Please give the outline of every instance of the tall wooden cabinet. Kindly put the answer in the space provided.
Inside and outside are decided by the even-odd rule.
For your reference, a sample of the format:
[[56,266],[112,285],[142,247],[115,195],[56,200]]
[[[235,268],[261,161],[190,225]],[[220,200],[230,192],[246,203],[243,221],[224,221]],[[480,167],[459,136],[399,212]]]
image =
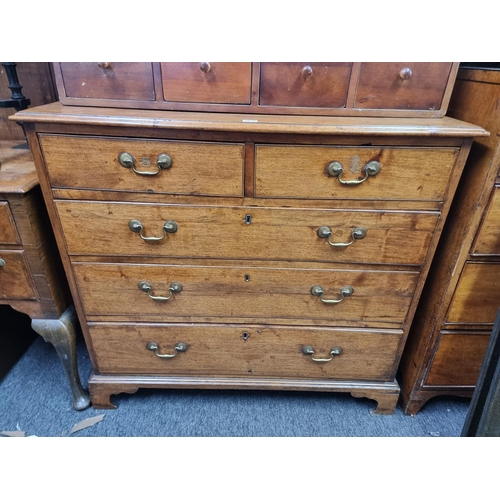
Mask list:
[[472,396],[497,312],[500,304],[500,70],[460,69],[450,104],[448,115],[479,125],[490,132],[490,136],[477,138],[473,146],[454,200],[415,318],[401,363],[403,407],[406,413],[415,414],[430,397],[442,395]]
[[[377,400],[379,413],[393,413],[400,391],[395,376],[418,301],[472,141],[487,132],[477,126],[434,114],[444,106],[455,64],[441,63],[425,71],[425,66],[389,65],[284,63],[279,67],[254,62],[247,72],[215,63],[154,63],[148,68],[98,63],[91,67],[59,65],[60,91],[70,93],[73,105],[51,104],[16,114],[25,124],[44,195],[94,369],[89,385],[94,407],[113,408],[110,395],[145,387],[340,391]],[[321,108],[315,92],[333,79],[339,94]],[[146,109],[131,109],[144,101],[122,102],[133,96],[150,99]],[[114,108],[94,107],[100,98],[109,106],[115,92],[121,92]],[[167,94],[181,111],[164,110]],[[232,104],[222,103],[229,89],[235,96]],[[367,81],[379,82],[367,98]],[[249,98],[245,108],[233,102]],[[109,86],[95,84],[103,78]]]

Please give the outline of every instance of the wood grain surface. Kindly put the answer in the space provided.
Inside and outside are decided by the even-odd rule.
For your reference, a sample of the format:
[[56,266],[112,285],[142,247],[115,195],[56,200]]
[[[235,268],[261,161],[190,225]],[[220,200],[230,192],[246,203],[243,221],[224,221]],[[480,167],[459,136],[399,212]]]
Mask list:
[[[262,321],[272,323],[274,319],[300,319],[309,324],[319,321],[335,321],[392,323],[393,327],[400,327],[405,319],[418,277],[418,272],[393,272],[358,270],[277,269],[264,267],[246,267],[239,264],[229,267],[216,265],[203,267],[194,265],[169,266],[113,264],[75,264],[73,266],[85,310],[87,315],[132,315],[157,316],[163,321],[184,321],[198,317],[210,317],[212,321],[223,320],[231,322],[233,317],[262,318]],[[347,285],[354,287],[354,293],[337,304],[323,304],[319,297],[311,295],[311,287],[319,285],[324,289],[324,298],[338,300],[342,298],[341,289]],[[151,298],[137,286],[143,280],[151,284],[153,296],[169,297],[169,286],[175,282],[182,284],[182,292],[173,294],[169,301],[158,301]]]
[[29,268],[22,250],[0,250],[0,259],[4,260],[4,265],[0,267],[0,299],[35,299],[37,298],[29,270]]
[[202,63],[190,62],[183,63],[179,62],[169,63],[163,62],[160,66],[164,101],[169,101],[189,103],[219,103],[250,104],[251,96],[251,83],[252,65],[248,62],[206,62]]
[[[151,193],[175,193],[193,195],[243,196],[244,144],[200,143],[127,139],[107,139],[91,137],[76,137],[44,135],[40,139],[52,186],[70,187],[81,189],[96,189],[126,191],[139,191]],[[152,173],[158,172],[158,155],[167,154],[172,158],[172,166],[154,175],[142,175],[122,166],[118,160],[119,155],[124,152],[131,154],[135,160],[134,168],[139,172]]]
[[424,383],[424,387],[433,386],[463,386],[474,387],[476,383],[482,363],[488,344],[490,336],[489,332],[478,333],[456,332],[442,331],[440,337],[439,342],[428,373]]
[[[90,330],[100,372],[104,374],[111,373],[169,374],[242,375],[249,377],[265,376],[363,380],[392,380],[394,354],[402,336],[395,332],[259,326],[245,325],[170,325],[126,324],[91,324]],[[167,359],[158,358],[155,353],[146,349],[147,342],[156,342],[159,346],[159,353],[171,354],[177,342],[184,342],[190,345],[187,351],[178,353],[175,358]],[[343,352],[328,362],[313,362],[310,355],[303,354],[301,350],[304,345],[313,346],[317,358],[329,358],[331,349],[340,346]]]
[[[336,198],[355,199],[380,199],[442,200],[458,150],[453,148],[430,149],[422,148],[352,148],[286,145],[282,146],[256,145],[256,171],[255,192],[257,197],[307,198],[320,199]],[[380,162],[381,170],[376,176],[368,177],[363,183],[356,185],[342,185],[337,177],[331,177],[327,171],[328,164],[335,161],[341,163],[343,168],[342,180],[357,181],[365,177],[364,168],[371,161]]]
[[[250,207],[230,207],[122,203],[77,202],[57,200],[55,204],[64,230],[69,254],[133,255],[181,257],[245,259],[276,259],[310,261],[378,263],[420,265],[426,256],[428,245],[437,221],[437,213],[365,211],[278,209]],[[332,230],[334,242],[352,242],[352,231],[359,226],[367,228],[367,235],[346,248],[331,248],[326,239],[318,237],[317,230],[322,226],[329,226]],[[129,229],[129,220],[140,220],[145,237],[162,237],[164,222],[175,221],[178,226],[177,232],[168,234],[162,241],[143,241],[140,236]]]

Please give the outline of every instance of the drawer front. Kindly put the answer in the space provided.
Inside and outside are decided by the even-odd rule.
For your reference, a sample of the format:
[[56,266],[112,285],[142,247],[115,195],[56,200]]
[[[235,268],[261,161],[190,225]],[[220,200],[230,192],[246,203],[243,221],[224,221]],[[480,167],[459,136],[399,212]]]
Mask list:
[[8,202],[0,202],[0,244],[21,244],[21,243],[14,220],[11,211],[9,207]]
[[[393,332],[346,330],[319,328],[225,326],[164,325],[137,324],[91,324],[89,328],[100,374],[161,374],[266,377],[284,377],[322,379],[392,380],[394,376],[393,369],[401,335],[398,331]],[[160,358],[146,347],[150,342],[157,343],[157,354],[167,354],[178,353],[172,358]],[[175,346],[179,343],[189,344],[186,351],[176,351]],[[302,347],[311,347],[315,354],[303,354]],[[330,355],[333,348],[341,348],[341,354]],[[317,359],[333,358],[327,362],[314,362],[313,357]]]
[[423,386],[475,386],[477,381],[490,338],[490,333],[480,333],[452,332],[441,331],[440,336],[439,343],[430,368]]
[[36,297],[31,276],[28,270],[28,266],[24,256],[24,251],[2,251],[0,253],[0,299],[35,299]]
[[429,110],[437,110],[441,108],[444,95],[453,63],[422,63],[416,62],[408,63],[392,62],[390,63],[362,63],[358,83],[355,100],[355,108],[366,109],[393,109],[410,110],[414,109]]
[[[211,322],[234,317],[271,321],[275,318],[301,320],[310,324],[319,321],[348,322],[363,325],[369,322],[403,324],[413,295],[418,277],[417,272],[393,272],[358,270],[354,271],[332,270],[259,268],[254,267],[142,265],[134,264],[92,264],[74,263],[73,267],[86,314],[90,316],[116,315],[159,316],[164,321],[195,321],[197,317]],[[339,301],[338,303],[324,303],[321,299]],[[316,292],[312,287],[319,287],[323,290]]]
[[461,275],[448,311],[446,323],[452,323],[493,324],[500,306],[500,263],[477,263],[467,262]]
[[148,62],[129,63],[125,62],[100,63],[94,62],[65,62],[59,63],[61,71],[66,97],[79,98],[126,100],[155,101],[152,64]]
[[[115,139],[91,137],[68,137],[44,135],[40,139],[52,186],[82,189],[97,189],[197,195],[230,196],[243,197],[244,144],[199,143],[134,139]],[[128,157],[122,156],[121,164],[119,158],[122,153],[128,153],[133,159],[131,164]],[[170,167],[168,158],[161,155],[168,155],[170,159]]]
[[[438,218],[436,213],[282,209],[239,207],[203,207],[150,204],[55,201],[65,234],[70,255],[92,254],[255,259],[269,259],[336,262],[384,263],[420,265],[423,261]],[[129,228],[130,221],[136,221],[136,231],[142,226],[142,237],[164,238],[159,241],[144,241],[139,234]],[[175,222],[176,232],[168,233],[163,228],[166,222]],[[320,237],[317,231],[322,228],[331,229],[331,237]],[[351,244],[344,247],[330,246],[329,239],[332,243]],[[366,235],[357,240],[363,233],[360,229],[366,229]]]
[[486,215],[479,230],[475,246],[472,253],[475,255],[500,255],[500,186],[496,185],[494,190],[492,199],[487,210]]
[[279,63],[267,62],[261,64],[260,105],[266,106],[320,107],[333,108],[341,108],[346,106],[347,95],[352,67],[352,63]]
[[163,95],[165,101],[195,103],[245,104],[250,104],[251,96],[251,63],[247,62],[240,63],[236,62],[220,62],[186,63],[177,62],[173,63],[161,63]]
[[[394,148],[311,146],[284,146],[257,145],[255,164],[256,171],[255,192],[257,197],[332,199],[374,199],[432,201],[443,201],[450,174],[458,153],[458,149],[450,148]],[[355,184],[345,184],[345,182],[358,182]]]

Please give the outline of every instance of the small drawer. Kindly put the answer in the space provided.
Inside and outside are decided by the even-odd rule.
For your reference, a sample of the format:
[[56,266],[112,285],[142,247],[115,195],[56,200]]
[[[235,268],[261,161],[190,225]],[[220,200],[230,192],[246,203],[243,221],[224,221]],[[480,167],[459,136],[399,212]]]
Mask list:
[[472,387],[476,385],[477,380],[487,348],[490,338],[490,332],[473,333],[467,332],[441,331],[438,346],[424,384],[425,387],[436,386],[467,386]]
[[389,63],[362,63],[357,88],[354,107],[362,109],[441,110],[445,93],[453,63],[416,62],[407,63],[393,62]]
[[479,263],[467,262],[463,270],[455,290],[454,295],[447,314],[446,323],[451,324],[455,323],[468,324],[478,324],[493,325],[500,306],[500,263]]
[[42,135],[40,139],[52,187],[66,187],[80,189],[88,189],[196,195],[243,197],[244,144],[234,144],[133,139],[119,139],[109,138]]
[[248,62],[216,62],[188,63],[177,62],[173,63],[161,63],[161,69],[164,101],[176,102],[197,103],[240,104],[250,104],[251,98],[251,85],[252,65]]
[[[222,322],[237,317],[250,321],[272,322],[272,318],[299,320],[304,324],[329,323],[333,322],[337,325],[344,322],[361,326],[371,323],[386,323],[399,328],[405,319],[413,296],[419,273],[411,272],[372,271],[368,270],[279,269],[267,267],[223,266],[219,265],[199,266],[116,264],[94,264],[74,263],[73,268],[87,316],[155,316],[163,321],[199,321]],[[112,297],[118,300],[107,300]]]
[[442,201],[446,190],[451,172],[458,154],[458,149],[452,148],[340,147],[334,146],[289,146],[257,145],[255,159],[255,191],[257,197],[332,199],[370,199],[434,201]]
[[152,64],[148,62],[131,63],[127,62],[107,62],[103,63],[93,62],[59,62],[62,77],[65,95],[59,97],[95,99],[129,100],[136,101],[155,101]]
[[[365,380],[393,381],[395,361],[402,334],[398,331],[360,330],[342,330],[330,328],[308,328],[232,325],[224,326],[169,324],[89,324],[89,330],[100,374],[157,374],[268,377],[284,377],[314,379]],[[162,358],[157,355],[176,355]],[[321,362],[312,359],[331,359]]]
[[0,244],[21,244],[21,242],[8,202],[0,202]]
[[472,251],[472,254],[477,256],[488,255],[500,256],[500,186],[496,185],[494,189],[493,195],[477,236],[476,242]]
[[118,255],[188,257],[209,258],[286,260],[361,263],[422,265],[438,219],[438,212],[403,212],[285,209],[248,207],[164,205],[160,204],[81,202],[57,200],[56,207],[64,230],[69,255]]
[[29,272],[27,263],[24,256],[24,251],[12,251],[2,250],[0,253],[0,299],[35,299],[36,297],[30,272]]
[[260,100],[260,106],[280,106],[334,108],[342,108],[346,106],[347,95],[352,67],[352,63],[277,63],[267,62],[261,63]]

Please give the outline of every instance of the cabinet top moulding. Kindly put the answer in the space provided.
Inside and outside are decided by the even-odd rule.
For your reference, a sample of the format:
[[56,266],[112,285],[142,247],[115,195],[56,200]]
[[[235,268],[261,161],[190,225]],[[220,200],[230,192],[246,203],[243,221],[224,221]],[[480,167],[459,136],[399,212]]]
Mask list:
[[486,136],[490,134],[480,127],[447,117],[438,120],[427,118],[415,118],[410,121],[403,118],[388,118],[384,119],[365,117],[327,117],[283,116],[205,113],[145,110],[138,114],[136,110],[120,109],[93,108],[65,106],[58,102],[21,111],[9,118],[26,123],[80,125],[158,129],[212,131],[255,133],[315,135],[391,137],[475,137]]
[[442,62],[235,62],[177,62],[171,63],[147,62],[53,62],[54,74],[60,101],[66,105],[97,107],[233,113],[328,116],[417,117],[442,118],[446,113],[460,63]]

